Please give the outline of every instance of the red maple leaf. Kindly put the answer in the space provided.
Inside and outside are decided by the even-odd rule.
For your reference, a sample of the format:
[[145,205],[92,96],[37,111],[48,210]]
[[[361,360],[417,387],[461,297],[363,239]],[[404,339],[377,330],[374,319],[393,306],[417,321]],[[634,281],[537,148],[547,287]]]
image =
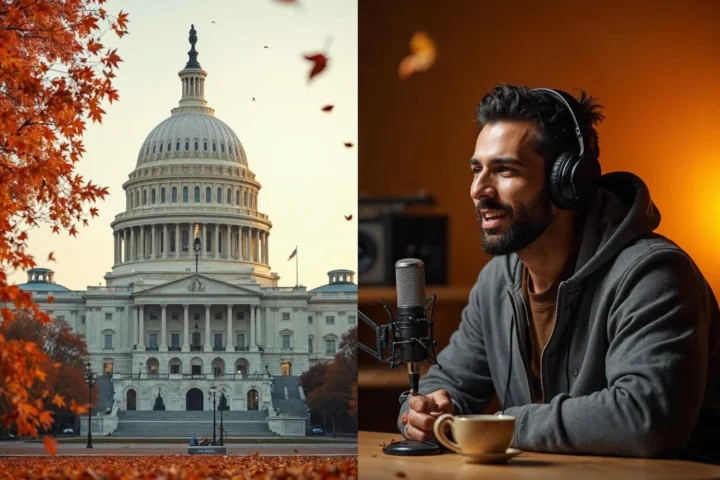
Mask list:
[[329,112],[333,110],[334,106],[329,104],[330,105],[323,106],[321,110],[325,112]]
[[54,254],[54,252],[50,252],[48,256],[48,261],[55,261]]
[[310,80],[317,75],[326,69],[327,65],[328,59],[324,54],[317,53],[312,55],[304,55],[304,58],[313,63],[313,66],[309,74],[309,80]]
[[345,147],[349,148],[353,147],[354,144],[349,142],[345,142],[344,145]]

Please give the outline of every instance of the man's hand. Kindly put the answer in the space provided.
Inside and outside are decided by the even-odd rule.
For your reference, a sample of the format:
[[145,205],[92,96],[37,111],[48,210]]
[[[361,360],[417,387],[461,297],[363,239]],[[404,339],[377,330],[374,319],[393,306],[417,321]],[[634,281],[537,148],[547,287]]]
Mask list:
[[447,391],[443,390],[438,390],[426,395],[414,395],[409,398],[409,409],[402,419],[402,423],[406,425],[405,437],[412,440],[426,441],[434,438],[433,427],[436,418],[445,413],[454,414],[454,406]]

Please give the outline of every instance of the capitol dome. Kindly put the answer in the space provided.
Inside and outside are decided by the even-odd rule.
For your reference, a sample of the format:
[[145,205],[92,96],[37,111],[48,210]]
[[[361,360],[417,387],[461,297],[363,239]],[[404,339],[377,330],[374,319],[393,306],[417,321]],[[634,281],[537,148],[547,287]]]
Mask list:
[[126,210],[117,215],[111,225],[115,238],[113,271],[105,275],[109,286],[125,285],[158,284],[167,281],[168,275],[182,276],[193,270],[223,281],[275,287],[279,277],[269,269],[269,237],[272,224],[267,215],[259,211],[259,193],[262,187],[249,167],[245,151],[238,137],[226,123],[215,117],[214,109],[208,106],[204,89],[207,72],[201,68],[195,48],[197,35],[193,25],[189,39],[191,46],[186,65],[178,74],[181,86],[181,98],[169,117],[155,126],[142,143],[135,167],[123,185],[126,196]]

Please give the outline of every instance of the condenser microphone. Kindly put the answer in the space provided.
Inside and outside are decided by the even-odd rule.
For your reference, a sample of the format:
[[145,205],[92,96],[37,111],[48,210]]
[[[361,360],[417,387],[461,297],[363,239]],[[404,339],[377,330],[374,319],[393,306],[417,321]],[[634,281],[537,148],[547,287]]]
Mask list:
[[425,276],[425,265],[421,260],[412,258],[400,259],[395,264],[395,270],[397,301],[397,315],[393,335],[400,347],[400,360],[407,364],[408,374],[411,388],[410,395],[416,394],[419,388],[420,364],[428,359],[431,339],[429,335],[430,325],[426,317]]

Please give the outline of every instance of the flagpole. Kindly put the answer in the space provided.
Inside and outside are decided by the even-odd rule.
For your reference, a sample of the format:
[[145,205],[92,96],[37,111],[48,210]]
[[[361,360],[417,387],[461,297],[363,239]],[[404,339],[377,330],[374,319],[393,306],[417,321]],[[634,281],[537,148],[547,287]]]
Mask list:
[[[300,286],[299,285],[298,276],[298,257],[297,252],[295,256],[296,260],[296,287]],[[296,247],[296,253],[297,251],[297,245]]]

